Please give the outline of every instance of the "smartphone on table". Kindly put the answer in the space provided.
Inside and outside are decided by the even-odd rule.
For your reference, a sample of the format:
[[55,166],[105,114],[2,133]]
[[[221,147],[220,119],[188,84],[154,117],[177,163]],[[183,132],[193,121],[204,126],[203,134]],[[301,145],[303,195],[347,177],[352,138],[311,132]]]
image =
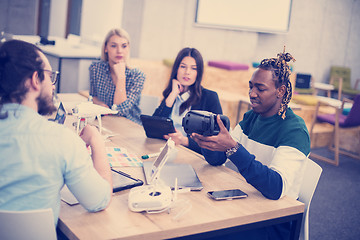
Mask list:
[[229,200],[241,198],[246,198],[248,195],[244,192],[239,189],[230,189],[230,190],[212,191],[210,191],[207,193],[209,197],[215,200]]

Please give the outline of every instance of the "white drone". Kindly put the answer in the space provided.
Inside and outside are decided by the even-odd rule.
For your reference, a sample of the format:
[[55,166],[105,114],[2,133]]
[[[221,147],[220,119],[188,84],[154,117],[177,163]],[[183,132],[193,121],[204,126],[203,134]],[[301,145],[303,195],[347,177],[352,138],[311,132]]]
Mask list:
[[95,104],[91,102],[82,102],[72,109],[72,114],[78,118],[77,123],[77,132],[79,135],[80,128],[80,124],[83,119],[84,122],[85,120],[84,125],[86,125],[87,121],[86,119],[91,118],[97,118],[98,120],[100,134],[102,132],[102,128],[101,115],[108,114],[117,114],[118,112],[102,106]]

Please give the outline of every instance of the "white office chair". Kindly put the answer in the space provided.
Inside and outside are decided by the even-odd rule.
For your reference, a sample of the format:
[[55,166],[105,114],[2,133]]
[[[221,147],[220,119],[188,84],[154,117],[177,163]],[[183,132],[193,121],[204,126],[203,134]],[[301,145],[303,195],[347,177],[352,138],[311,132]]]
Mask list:
[[[299,201],[305,204],[305,208],[303,216],[302,225],[300,233],[300,239],[309,240],[309,210],[311,201],[319,180],[320,176],[322,172],[322,168],[316,163],[310,159],[308,159],[304,173],[304,178],[300,190],[299,197]],[[225,166],[233,170],[238,172],[238,169],[236,167],[231,161],[226,161]]]
[[20,240],[24,239],[31,240],[56,240],[57,238],[54,222],[53,212],[51,208],[46,209],[24,211],[10,211],[0,210],[0,239],[5,240]]
[[302,225],[300,233],[300,239],[308,240],[309,238],[309,214],[310,204],[317,185],[322,172],[322,168],[316,163],[310,159],[308,159],[308,160],[304,174],[304,177],[302,185],[300,189],[299,197],[299,201],[305,204],[305,209],[303,217]]
[[159,97],[155,96],[147,95],[141,95],[140,104],[139,102],[139,107],[141,111],[141,114],[148,115],[152,115],[157,107],[159,106]]

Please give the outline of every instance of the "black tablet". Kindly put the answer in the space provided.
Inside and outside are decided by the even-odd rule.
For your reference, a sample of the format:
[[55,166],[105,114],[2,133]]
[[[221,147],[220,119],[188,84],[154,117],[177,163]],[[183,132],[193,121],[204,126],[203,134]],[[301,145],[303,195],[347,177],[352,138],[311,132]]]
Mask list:
[[112,172],[113,192],[117,192],[122,190],[129,189],[134,187],[143,185],[143,181],[142,180],[133,178],[129,175],[121,171],[116,170],[111,168]]
[[156,116],[142,115],[140,117],[147,137],[149,138],[153,138],[164,139],[163,136],[164,135],[175,132],[175,130],[172,119],[163,117]]

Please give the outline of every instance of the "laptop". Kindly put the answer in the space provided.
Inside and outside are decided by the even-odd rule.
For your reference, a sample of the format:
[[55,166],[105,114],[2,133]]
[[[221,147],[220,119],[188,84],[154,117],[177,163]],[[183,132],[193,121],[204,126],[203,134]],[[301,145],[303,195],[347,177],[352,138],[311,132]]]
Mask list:
[[53,121],[58,123],[60,124],[64,124],[66,117],[66,111],[62,102],[60,102],[60,104],[58,108],[57,113],[54,119],[49,119],[49,121]]
[[[162,166],[162,169],[159,178],[163,181],[165,185],[169,186],[173,189],[175,189],[175,179],[177,178],[178,189],[190,188],[191,191],[199,191],[203,189],[203,186],[194,169],[190,164],[182,164],[178,163],[168,162]],[[144,173],[147,184],[151,183],[151,177],[153,162],[149,161],[143,161],[143,167]]]

